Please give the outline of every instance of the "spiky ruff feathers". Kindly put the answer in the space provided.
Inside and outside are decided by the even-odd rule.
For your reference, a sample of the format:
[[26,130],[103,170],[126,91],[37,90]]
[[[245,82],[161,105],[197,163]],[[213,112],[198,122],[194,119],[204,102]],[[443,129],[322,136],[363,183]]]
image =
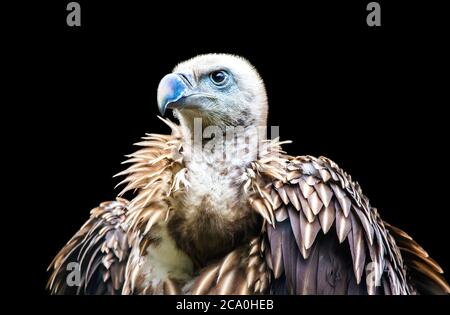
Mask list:
[[[231,151],[229,160],[219,153],[200,157],[190,156],[189,160],[183,160],[182,132],[180,128],[167,120],[162,120],[172,128],[172,136],[148,135],[137,145],[145,147],[130,156],[126,163],[134,163],[128,169],[118,174],[127,176],[120,184],[126,184],[120,195],[132,190],[138,190],[137,197],[130,202],[127,222],[134,234],[141,236],[137,239],[131,239],[139,249],[130,253],[134,274],[130,272],[128,278],[136,278],[137,280],[127,282],[139,286],[149,292],[148,286],[151,281],[142,276],[142,272],[135,272],[141,267],[149,269],[148,263],[143,256],[153,256],[152,250],[156,249],[164,242],[177,243],[177,248],[170,246],[170,251],[178,250],[189,257],[189,261],[181,264],[180,269],[186,269],[186,264],[192,264],[198,268],[204,267],[207,263],[220,258],[231,252],[242,243],[246,243],[258,236],[261,230],[261,218],[248,203],[248,199],[254,193],[242,188],[249,179],[245,166],[257,157],[246,154],[247,158]],[[183,284],[186,280],[185,273],[180,277],[175,270],[170,270],[171,279]],[[162,279],[153,289],[158,290],[166,279]],[[162,239],[162,234],[171,240]],[[239,147],[235,149],[241,151]]]

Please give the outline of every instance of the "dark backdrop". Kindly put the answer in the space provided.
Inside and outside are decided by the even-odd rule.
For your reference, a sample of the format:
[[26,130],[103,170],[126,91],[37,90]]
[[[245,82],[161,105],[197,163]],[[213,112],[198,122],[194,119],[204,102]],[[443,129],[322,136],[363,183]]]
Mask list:
[[[448,119],[444,107],[448,101],[448,81],[444,69],[447,53],[444,42],[432,18],[426,22],[419,15],[430,16],[431,9],[382,2],[382,27],[374,30],[365,25],[365,1],[351,2],[343,1],[268,4],[248,4],[230,2],[191,4],[165,3],[156,5],[125,2],[82,1],[82,27],[73,29],[65,26],[66,2],[38,5],[46,11],[28,29],[24,47],[19,55],[27,70],[19,80],[30,86],[17,95],[28,99],[20,108],[25,125],[22,145],[33,180],[17,188],[27,192],[19,200],[30,206],[26,212],[33,234],[29,250],[33,255],[33,290],[43,293],[47,276],[45,269],[53,257],[88,217],[89,210],[102,201],[115,198],[117,181],[111,177],[122,169],[120,163],[145,132],[169,132],[157,118],[156,89],[159,81],[177,63],[200,53],[224,52],[242,55],[256,66],[266,83],[270,104],[270,124],[280,126],[281,138],[295,141],[285,149],[291,154],[324,155],[334,160],[357,180],[385,220],[407,231],[449,272],[446,185],[440,183],[449,175],[445,151],[449,141],[445,133]],[[23,10],[33,15],[32,9]]]

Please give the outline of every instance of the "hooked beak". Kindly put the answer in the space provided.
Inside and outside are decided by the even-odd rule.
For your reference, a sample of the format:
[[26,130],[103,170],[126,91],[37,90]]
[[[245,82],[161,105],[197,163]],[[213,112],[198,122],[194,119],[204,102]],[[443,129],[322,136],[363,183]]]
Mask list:
[[159,84],[157,94],[158,107],[161,115],[165,114],[167,108],[175,109],[176,108],[188,108],[192,109],[205,108],[206,104],[217,98],[214,95],[200,91],[197,87],[194,86],[188,78],[190,76],[180,73],[172,73],[163,77]]
[[171,73],[163,77],[159,84],[157,94],[157,98],[159,110],[163,116],[167,108],[174,108],[178,107],[182,105],[181,99],[188,96],[193,94],[192,84],[188,80],[184,74]]

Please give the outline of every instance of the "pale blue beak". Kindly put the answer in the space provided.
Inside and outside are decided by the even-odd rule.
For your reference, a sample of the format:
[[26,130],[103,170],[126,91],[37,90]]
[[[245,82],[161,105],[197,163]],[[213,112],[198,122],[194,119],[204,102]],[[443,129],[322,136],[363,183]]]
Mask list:
[[159,110],[162,116],[168,107],[173,103],[177,102],[183,97],[189,94],[190,88],[179,74],[172,73],[163,77],[159,84],[157,94],[157,98]]

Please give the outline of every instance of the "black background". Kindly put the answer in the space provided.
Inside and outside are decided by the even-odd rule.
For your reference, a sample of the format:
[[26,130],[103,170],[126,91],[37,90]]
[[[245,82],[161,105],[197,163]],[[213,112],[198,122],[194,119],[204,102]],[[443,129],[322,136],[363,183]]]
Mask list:
[[22,168],[29,175],[14,186],[20,194],[20,215],[26,216],[28,246],[24,263],[32,265],[32,284],[26,290],[45,295],[46,268],[55,254],[87,219],[89,210],[102,201],[113,199],[118,191],[113,189],[118,180],[111,177],[122,169],[120,163],[145,132],[169,132],[157,118],[156,91],[159,80],[179,62],[201,53],[223,52],[241,55],[251,61],[265,80],[270,104],[269,125],[279,125],[281,138],[295,141],[285,149],[292,155],[324,155],[334,160],[360,183],[365,193],[384,219],[408,232],[449,272],[447,215],[448,207],[445,179],[449,175],[446,152],[448,145],[447,131],[448,117],[444,109],[448,102],[448,52],[438,15],[442,8],[432,5],[380,1],[382,8],[382,27],[370,29],[365,22],[367,1],[319,1],[270,3],[234,1],[180,3],[167,1],[156,4],[121,1],[81,1],[82,27],[72,29],[65,24],[67,0],[53,3],[41,3],[21,9],[21,17],[29,22],[22,35],[13,39],[17,45],[20,71],[13,79],[24,87],[17,92],[15,100],[23,123],[19,134],[22,140],[15,144],[24,149]]

